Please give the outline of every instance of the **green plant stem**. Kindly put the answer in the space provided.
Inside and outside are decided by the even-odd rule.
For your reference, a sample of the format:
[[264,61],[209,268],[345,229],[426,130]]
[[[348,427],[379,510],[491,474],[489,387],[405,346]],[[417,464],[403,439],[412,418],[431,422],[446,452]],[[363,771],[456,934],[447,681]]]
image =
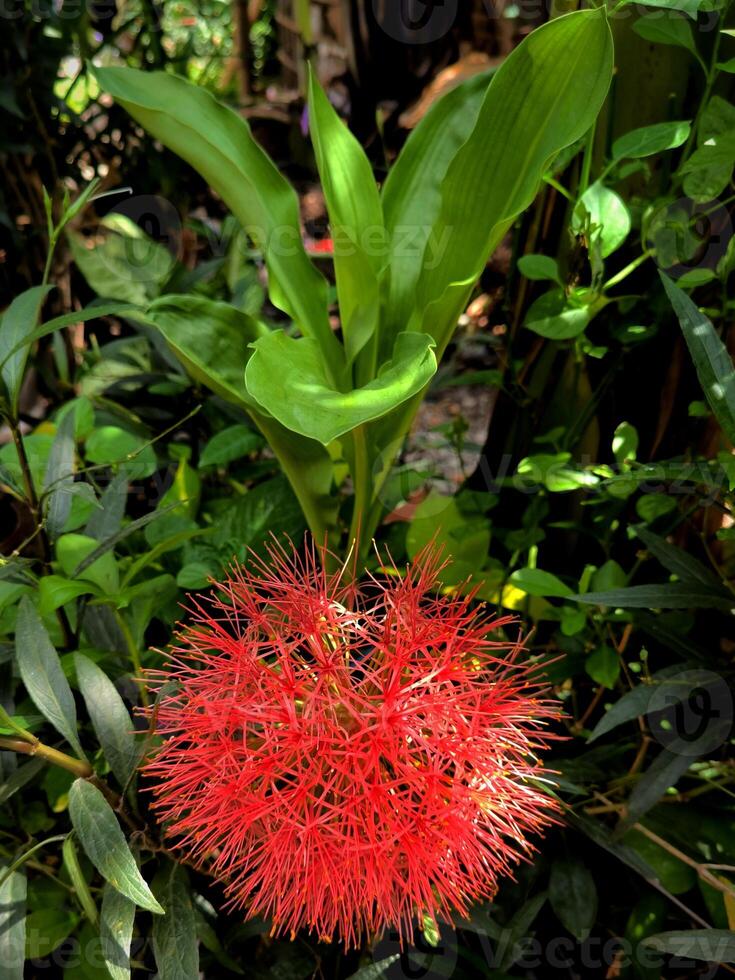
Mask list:
[[38,851],[50,844],[65,840],[68,835],[56,835],[39,842],[31,847],[12,863],[0,876],[0,889],[10,877]]
[[648,250],[634,260],[613,276],[601,287],[604,292],[617,285],[626,278],[653,255],[653,250]]
[[48,284],[50,277],[53,259],[58,239],[56,232],[53,232],[49,238],[49,248],[47,254],[41,285],[44,286]]
[[16,723],[6,710],[0,705],[0,721],[5,727],[9,728],[22,740],[31,743],[37,741],[34,735]]
[[574,201],[573,195],[558,181],[552,175],[545,175],[543,179],[546,184],[554,189],[569,201]]
[[21,433],[17,421],[9,417],[8,422],[19,462],[26,498],[31,508],[34,512],[34,516],[38,517],[39,506],[39,502],[32,476],[30,465]]
[[590,178],[596,130],[596,122],[588,131],[582,163],[579,182],[577,190],[577,198],[580,198],[588,188],[590,182]]
[[[39,539],[41,543],[42,559],[46,568],[50,570],[52,557],[51,544],[43,524],[43,517],[40,503],[34,483],[30,464],[17,420],[11,417],[7,418],[13,440],[21,471],[26,500],[37,528]],[[64,646],[68,648],[73,644],[74,633],[65,611],[62,607],[57,607],[56,614],[62,633]]]
[[31,742],[24,740],[1,737],[0,742],[0,750],[5,750],[40,758],[52,764],[65,769],[80,778],[87,778],[93,774],[93,770],[89,763],[66,754],[37,740]]
[[114,616],[123,635],[134,671],[134,679],[139,687],[141,702],[146,709],[150,704],[148,693],[143,675],[143,670],[139,650],[131,631],[121,612],[115,608]]
[[700,127],[703,113],[707,106],[719,73],[717,66],[722,35],[719,25],[726,25],[726,20],[731,5],[729,1],[722,10],[719,15],[715,37],[713,44],[711,62],[708,69],[697,53],[697,60],[705,73],[706,79],[705,87],[701,98],[695,122],[691,129],[679,163],[679,170],[688,159],[694,148]]
[[368,520],[368,509],[370,505],[370,476],[367,444],[364,425],[359,425],[352,431],[353,439],[354,461],[353,474],[354,492],[353,511],[349,537],[348,548],[354,545],[356,556],[361,554],[361,538],[365,531]]

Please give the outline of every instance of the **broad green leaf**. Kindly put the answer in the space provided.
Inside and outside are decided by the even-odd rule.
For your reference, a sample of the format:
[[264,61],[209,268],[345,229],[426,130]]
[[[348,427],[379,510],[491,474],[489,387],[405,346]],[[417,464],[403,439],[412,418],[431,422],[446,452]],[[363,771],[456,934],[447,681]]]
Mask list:
[[38,608],[41,616],[48,616],[58,608],[85,594],[99,594],[99,588],[91,582],[74,580],[54,574],[42,576],[38,584],[39,598]]
[[197,381],[204,384],[227,401],[240,405],[252,406],[243,382],[243,370],[251,352],[247,349],[250,343],[269,333],[266,327],[229,304],[202,297],[190,296],[166,295],[150,305],[142,316],[135,317],[138,321],[154,326],[163,336],[188,373]]
[[441,208],[433,229],[434,241],[442,241],[440,260],[430,269],[428,249],[425,254],[418,290],[417,314],[411,324],[433,335],[441,354],[472,286],[489,256],[514,218],[531,203],[549,163],[560,150],[574,142],[591,127],[603,103],[611,80],[613,60],[612,41],[604,9],[575,12],[555,19],[532,32],[503,63],[492,79],[472,132],[451,161],[441,190]]
[[631,219],[629,211],[622,199],[617,193],[598,181],[590,186],[580,199],[575,208],[572,221],[572,229],[578,233],[590,223],[592,241],[599,243],[600,253],[603,258],[608,256],[620,247],[627,237],[631,228]]
[[68,578],[82,578],[94,584],[104,593],[113,595],[119,591],[119,570],[114,554],[108,550],[96,557],[101,545],[94,539],[82,534],[68,533],[60,537],[57,543],[57,558],[62,571]]
[[269,273],[270,293],[274,303],[295,321],[303,333],[317,341],[335,379],[341,373],[343,353],[331,330],[327,313],[327,283],[307,257],[301,238],[297,196],[261,147],[256,143],[244,118],[220,103],[206,90],[170,73],[151,73],[128,68],[93,68],[94,74],[102,89],[112,95],[150,134],[193,166],[220,195],[264,254]]
[[642,939],[661,931],[669,913],[669,907],[664,895],[647,889],[634,906],[628,918],[625,929],[624,939],[630,946],[633,962],[637,963],[636,980],[660,980],[661,972],[660,967],[654,963],[649,966],[643,965],[649,961],[643,959],[647,952],[639,947]]
[[573,601],[595,605],[602,605],[615,608],[674,609],[679,608],[718,608],[728,612],[735,604],[735,595],[730,599],[719,594],[713,594],[711,589],[692,583],[675,583],[659,585],[642,585],[572,596]]
[[176,582],[178,586],[186,590],[200,590],[206,588],[210,580],[215,575],[215,570],[209,565],[202,562],[190,562],[181,567],[176,577]]
[[617,680],[621,669],[620,660],[615,650],[611,647],[603,645],[588,655],[585,661],[585,669],[588,675],[597,683],[612,690]]
[[66,739],[80,758],[85,758],[78,736],[76,710],[73,695],[62,669],[58,655],[39,616],[30,599],[25,595],[19,602],[16,625],[16,659],[21,677],[31,699],[38,709],[55,729]]
[[593,316],[593,308],[586,306],[576,306],[571,304],[564,290],[560,288],[556,288],[540,295],[531,305],[524,321],[524,327],[545,338],[559,341],[576,337],[583,333]]
[[[145,315],[146,320],[160,330],[189,373],[197,380],[225,399],[248,411],[276,455],[298,498],[313,534],[319,541],[336,519],[337,501],[331,491],[333,479],[333,466],[330,456],[319,442],[300,436],[281,425],[276,419],[261,411],[248,393],[245,384],[243,370],[248,355],[247,344],[261,335],[263,329],[250,318],[244,319],[231,307],[208,300],[198,305],[199,320],[192,319],[190,314],[192,297],[186,296],[171,301],[171,297],[163,298],[149,307]],[[232,352],[243,349],[242,359]]]
[[525,568],[513,572],[508,580],[511,584],[530,595],[542,597],[571,597],[574,591],[554,575],[541,569]]
[[563,926],[581,943],[586,939],[595,923],[597,913],[598,897],[594,879],[588,867],[579,860],[572,858],[557,858],[552,864],[549,882],[549,900],[555,914]]
[[56,908],[52,907],[34,910],[28,916],[25,923],[26,937],[25,957],[30,960],[42,959],[46,957],[58,947],[68,938],[78,925],[80,918],[78,914],[67,907]]
[[713,133],[695,150],[681,168],[680,173],[684,176],[683,187],[685,193],[698,203],[705,203],[719,196],[730,183],[735,163],[735,131]]
[[551,492],[565,492],[578,489],[585,486],[594,486],[598,481],[593,475],[576,466],[569,452],[559,453],[538,453],[520,460],[517,469],[517,477],[521,488],[533,493],[539,484],[544,486]]
[[530,280],[537,281],[549,280],[560,283],[560,277],[558,265],[555,259],[545,255],[539,254],[527,254],[518,259],[518,268],[523,275]]
[[675,10],[681,11],[693,19],[696,19],[697,12],[703,3],[703,0],[634,0],[636,6],[644,6]]
[[107,882],[104,887],[100,918],[100,940],[105,964],[113,980],[130,980],[130,950],[135,914],[135,904]]
[[160,915],[164,912],[141,875],[114,813],[102,793],[88,781],[78,778],[72,785],[69,794],[69,809],[71,820],[80,842],[90,860],[104,878],[119,891],[142,908]]
[[679,321],[701,385],[707,400],[728,439],[735,444],[735,367],[727,349],[716,333],[712,324],[685,293],[666,276],[660,273],[664,287]]
[[589,586],[591,591],[602,591],[622,588],[626,585],[627,578],[626,574],[618,562],[612,559],[608,559],[599,568],[595,570],[590,581]]
[[432,545],[452,559],[450,563],[441,573],[442,585],[459,585],[467,581],[470,576],[480,572],[487,559],[491,535],[489,522],[483,513],[466,513],[462,508],[462,495],[445,495],[432,491],[416,508],[406,534],[406,549],[410,557],[414,558],[422,551]]
[[156,893],[165,911],[165,916],[154,921],[152,939],[159,980],[192,980],[199,975],[199,958],[196,919],[191,893],[185,870],[175,864],[162,880],[157,880]]
[[675,786],[680,777],[688,770],[694,760],[692,756],[679,754],[664,748],[640,777],[629,798],[623,823],[628,827],[634,824],[652,808],[656,805],[669,787]]
[[198,510],[201,493],[201,479],[198,473],[189,463],[187,457],[183,456],[179,459],[172,484],[159,501],[159,506],[165,506],[169,504],[174,504],[174,512],[194,520]]
[[261,448],[263,444],[262,439],[258,433],[246,425],[239,424],[230,426],[213,436],[205,446],[199,459],[199,469],[208,466],[223,466],[236,460],[240,460]]
[[124,466],[130,479],[142,479],[151,475],[156,471],[157,463],[154,449],[144,438],[116,425],[104,425],[96,428],[86,441],[84,452],[87,461],[101,465],[115,467]]
[[44,482],[44,490],[48,495],[46,505],[46,525],[49,534],[53,540],[63,531],[71,510],[74,479],[74,464],[75,442],[74,438],[75,418],[74,413],[67,413],[59,423],[49,457]]
[[434,260],[438,259],[443,242],[431,240],[430,236],[441,207],[441,186],[450,163],[475,126],[478,113],[493,73],[485,72],[457,86],[434,104],[410,135],[382,188],[383,211],[390,252],[388,293],[386,307],[388,350],[396,333],[404,329],[410,318],[426,249],[431,247]]
[[735,128],[735,105],[718,95],[714,95],[708,101],[702,113],[698,131],[698,146],[717,136],[731,134]]
[[311,338],[294,339],[279,330],[256,342],[245,372],[246,382],[250,395],[287,428],[327,445],[334,440],[364,423],[381,417],[424,388],[436,370],[436,360],[432,351],[433,341],[426,335],[405,332],[398,335],[391,360],[383,365],[377,378],[364,386],[348,392],[341,392],[330,385],[319,350]]
[[614,141],[612,148],[612,159],[617,160],[628,158],[642,158],[678,147],[686,141],[690,134],[691,126],[689,121],[671,121],[638,128],[625,134]]
[[639,436],[635,427],[628,422],[623,421],[617,426],[613,434],[612,447],[613,452],[617,465],[622,468],[626,468],[631,462],[635,461],[639,443]]
[[309,106],[311,135],[335,244],[334,262],[341,321],[348,362],[352,362],[375,332],[380,312],[379,276],[384,259],[384,232],[381,202],[371,165],[359,143],[340,119],[311,71],[309,75]]
[[691,25],[685,17],[662,11],[661,12],[644,15],[634,22],[633,29],[638,35],[648,41],[685,48],[696,57],[700,64],[702,63],[697,50]]
[[[26,903],[27,883],[25,873],[17,870],[7,877],[0,887],[0,964],[2,964],[4,980],[23,980],[24,972],[26,937]],[[0,865],[0,877],[4,874],[5,869]]]
[[96,237],[93,243],[79,234],[68,232],[67,237],[74,261],[91,288],[102,298],[144,306],[160,293],[176,261],[166,248],[152,239],[131,220],[120,214],[113,214],[102,220],[101,224],[109,229],[112,223],[114,229],[101,238]]
[[101,669],[81,652],[75,652],[74,660],[78,683],[97,737],[112,771],[121,787],[125,788],[134,774],[140,758],[140,751],[135,738],[133,723],[121,697],[113,683]]
[[266,543],[276,537],[284,536],[295,542],[303,536],[304,524],[298,501],[288,480],[280,475],[259,483],[245,494],[237,497],[217,512],[211,541],[220,555],[234,556],[244,561],[249,550],[262,554]]
[[2,366],[0,374],[5,391],[9,409],[13,415],[17,414],[18,398],[30,345],[29,338],[36,326],[44,299],[54,286],[35,286],[19,294],[15,298],[4,312],[0,321],[0,362]]
[[720,929],[692,929],[687,930],[663,932],[644,938],[643,944],[653,949],[682,958],[701,960],[716,963],[735,963],[735,931]]
[[671,894],[682,894],[686,892],[696,883],[697,875],[693,868],[683,862],[638,830],[632,828],[623,838],[625,843],[632,848],[653,868],[662,884]]

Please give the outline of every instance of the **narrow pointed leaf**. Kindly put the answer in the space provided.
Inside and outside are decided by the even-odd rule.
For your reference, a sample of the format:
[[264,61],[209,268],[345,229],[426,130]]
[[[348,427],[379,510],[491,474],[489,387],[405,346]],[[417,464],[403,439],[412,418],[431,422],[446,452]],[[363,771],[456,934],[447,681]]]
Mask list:
[[[441,208],[441,187],[449,165],[459,149],[472,132],[493,73],[486,72],[459,85],[436,102],[409,137],[382,188],[383,211],[390,250],[390,277],[388,285],[387,315],[392,335],[406,327],[415,298],[415,289],[421,272],[428,238]],[[431,243],[439,251],[441,241]]]
[[71,510],[74,479],[75,423],[75,414],[68,411],[59,424],[50,453],[44,481],[44,490],[48,492],[46,511],[46,525],[50,536],[55,539],[63,530]]
[[579,860],[571,858],[557,858],[552,865],[549,883],[549,901],[558,919],[567,930],[581,942],[586,939],[595,923],[597,913],[598,897],[594,879],[588,867]]
[[220,195],[264,254],[269,273],[271,299],[295,321],[304,334],[313,337],[319,344],[332,372],[336,375],[342,369],[340,348],[330,328],[327,312],[327,283],[308,258],[302,243],[296,194],[261,147],[254,140],[246,120],[219,102],[208,92],[170,73],[158,72],[151,73],[129,68],[93,68],[94,74],[102,89],[110,94],[153,136],[195,168]]
[[105,965],[113,980],[130,980],[130,950],[135,914],[135,904],[107,882],[103,892],[100,920],[100,939]]
[[6,349],[4,344],[0,341],[0,368],[4,366],[13,356],[33,342],[67,327],[109,315],[117,315],[122,316],[136,311],[138,308],[127,303],[115,302],[95,302],[89,306],[54,318],[42,324],[20,338],[10,347]]
[[691,128],[690,121],[673,121],[654,124],[629,131],[614,141],[612,148],[612,159],[617,160],[628,158],[642,158],[675,148],[683,144],[689,136]]
[[105,489],[100,498],[100,507],[93,512],[83,530],[86,535],[101,541],[119,531],[125,511],[128,491],[128,474],[123,466]]
[[719,593],[713,593],[711,589],[695,583],[674,583],[658,585],[641,585],[598,592],[592,592],[570,597],[574,602],[612,607],[654,609],[697,608],[718,608],[728,612],[735,604],[735,595],[731,598]]
[[622,824],[627,827],[631,826],[657,804],[670,786],[675,786],[680,777],[688,770],[694,760],[692,756],[681,754],[663,749],[646,771],[641,776],[628,800],[626,816]]
[[735,444],[735,367],[727,349],[716,333],[710,320],[701,312],[684,291],[677,286],[664,274],[660,273],[664,287],[678,319],[701,385],[707,400],[728,439]]
[[649,936],[642,941],[645,946],[680,958],[700,960],[715,963],[735,963],[735,931],[722,929],[698,929],[664,932]]
[[472,132],[451,161],[441,190],[441,207],[433,232],[435,241],[442,241],[441,258],[435,268],[429,268],[427,251],[418,287],[422,327],[433,334],[441,351],[472,286],[512,219],[531,203],[548,164],[558,152],[581,137],[593,123],[605,99],[612,78],[613,58],[612,40],[604,9],[579,11],[554,19],[531,33],[504,62],[490,83]]
[[38,709],[55,729],[66,739],[80,758],[85,757],[78,738],[76,710],[73,695],[62,669],[58,655],[49,638],[46,629],[30,599],[26,595],[19,602],[16,627],[16,657],[20,675],[31,699]]
[[332,441],[364,423],[383,416],[422,389],[436,371],[436,361],[432,349],[433,343],[428,336],[416,333],[398,334],[392,360],[385,364],[377,378],[363,387],[342,393],[330,385],[316,346],[309,338],[293,339],[280,330],[253,344],[255,351],[246,369],[246,382],[250,395],[286,427],[328,445]]
[[650,685],[639,685],[623,695],[613,704],[596,725],[589,737],[588,742],[592,742],[620,725],[637,718],[645,714],[654,688]]
[[133,722],[116,687],[103,671],[84,654],[75,652],[74,659],[78,682],[93,726],[108,763],[121,787],[125,787],[134,774],[140,755],[134,732]]
[[80,842],[90,860],[104,878],[119,891],[142,908],[161,915],[164,911],[155,898],[140,872],[115,815],[102,793],[88,781],[79,778],[72,784],[69,794],[69,809],[71,820]]
[[159,980],[191,980],[199,975],[199,954],[195,912],[186,873],[180,866],[175,866],[157,889],[157,894],[165,910],[165,917],[154,921],[152,938]]
[[64,841],[62,848],[63,863],[69,875],[70,880],[80,904],[90,922],[96,924],[99,918],[97,908],[82,870],[74,841],[74,834],[69,834]]
[[0,374],[6,392],[10,410],[16,413],[19,394],[31,341],[30,336],[36,326],[44,299],[53,286],[34,286],[15,297],[0,319],[0,362],[2,366]]
[[[23,980],[24,972],[26,937],[26,904],[27,882],[25,872],[17,871],[10,874],[0,887],[0,962],[3,980]],[[0,865],[0,876],[3,876],[5,869]]]
[[647,549],[667,570],[676,575],[684,582],[690,582],[697,583],[720,593],[727,597],[723,584],[708,568],[682,548],[672,545],[663,538],[655,534],[642,525],[634,526],[635,532]]
[[311,71],[309,81],[309,103],[312,139],[335,244],[334,263],[342,326],[348,358],[351,363],[370,338],[377,327],[380,308],[378,279],[382,263],[383,219],[379,193],[370,164],[361,146],[341,120]]

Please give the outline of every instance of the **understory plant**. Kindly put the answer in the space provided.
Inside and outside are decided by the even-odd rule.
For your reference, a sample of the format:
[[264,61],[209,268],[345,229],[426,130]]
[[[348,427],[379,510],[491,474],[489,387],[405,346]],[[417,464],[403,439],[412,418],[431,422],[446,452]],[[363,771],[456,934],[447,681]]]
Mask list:
[[612,75],[613,49],[605,8],[577,12],[555,19],[531,34],[494,74],[446,95],[416,128],[379,190],[363,149],[338,116],[312,75],[309,88],[309,122],[333,237],[340,333],[330,325],[327,283],[303,248],[296,194],[252,136],[246,121],[207,93],[170,74],[153,74],[127,68],[95,68],[97,82],[154,137],[194,166],[223,199],[265,258],[270,299],[292,322],[284,329],[270,329],[256,318],[215,302],[192,311],[186,298],[169,294],[151,303],[138,319],[157,328],[194,377],[228,400],[246,409],[278,458],[316,540],[341,547],[340,489],[348,472],[354,488],[347,534],[363,557],[383,512],[382,494],[393,463],[483,266],[518,214],[530,204],[547,169],[557,155],[589,131],[605,99]]

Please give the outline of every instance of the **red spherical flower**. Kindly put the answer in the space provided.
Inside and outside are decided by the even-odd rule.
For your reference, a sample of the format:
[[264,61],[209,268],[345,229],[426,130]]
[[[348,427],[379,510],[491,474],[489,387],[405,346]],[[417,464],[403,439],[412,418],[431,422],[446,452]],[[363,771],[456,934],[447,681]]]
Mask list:
[[155,805],[183,854],[222,880],[232,905],[272,919],[275,931],[315,930],[321,938],[340,937],[348,946],[391,925],[407,940],[417,919],[466,914],[473,901],[493,896],[498,878],[532,850],[527,836],[549,824],[555,806],[538,785],[543,773],[534,754],[552,738],[543,729],[559,710],[542,696],[531,669],[519,661],[522,639],[507,641],[501,631],[514,625],[513,617],[489,618],[471,598],[435,594],[440,563],[427,553],[399,576],[386,576],[356,587],[324,571],[314,550],[301,557],[272,549],[267,561],[234,571],[217,596],[197,603],[172,652],[168,669],[155,675],[160,700],[153,716],[163,743],[145,769],[152,781]]

